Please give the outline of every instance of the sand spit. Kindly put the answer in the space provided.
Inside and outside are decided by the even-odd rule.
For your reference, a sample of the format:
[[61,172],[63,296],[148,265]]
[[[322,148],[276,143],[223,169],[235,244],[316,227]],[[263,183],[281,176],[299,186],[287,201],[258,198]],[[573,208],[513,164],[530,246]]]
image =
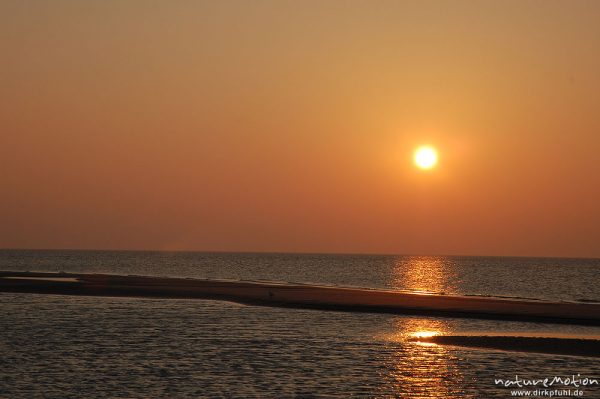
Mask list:
[[48,294],[171,298],[219,299],[263,305],[350,311],[361,311],[448,316],[455,317],[500,319],[600,325],[600,303],[553,302],[536,300],[476,296],[438,295],[379,289],[353,288],[288,283],[224,280],[214,280],[115,275],[0,271],[0,292],[14,292]]
[[549,337],[537,337],[496,335],[482,335],[478,336],[472,335],[435,335],[424,337],[416,337],[409,340],[416,342],[479,348],[552,354],[593,357],[600,358],[600,340],[594,339],[561,338]]

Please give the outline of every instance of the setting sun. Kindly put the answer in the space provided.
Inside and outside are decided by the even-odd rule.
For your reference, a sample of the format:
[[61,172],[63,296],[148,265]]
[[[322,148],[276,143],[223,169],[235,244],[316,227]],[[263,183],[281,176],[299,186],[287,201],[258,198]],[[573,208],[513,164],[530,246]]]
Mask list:
[[430,169],[436,166],[438,159],[438,157],[436,149],[430,146],[422,146],[417,148],[414,154],[414,161],[417,167],[421,169]]

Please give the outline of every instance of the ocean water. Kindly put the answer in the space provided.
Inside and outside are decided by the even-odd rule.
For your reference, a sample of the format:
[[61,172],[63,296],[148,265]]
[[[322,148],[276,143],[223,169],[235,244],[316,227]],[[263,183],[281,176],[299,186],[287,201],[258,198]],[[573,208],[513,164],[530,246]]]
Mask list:
[[[51,296],[27,294],[0,294],[0,398],[63,398],[70,397],[143,398],[147,397],[232,398],[502,398],[511,397],[511,389],[496,385],[494,379],[539,378],[576,375],[600,379],[600,361],[591,358],[419,344],[406,339],[419,332],[454,333],[560,333],[581,336],[600,335],[600,327],[500,321],[290,309],[243,305],[222,301]],[[249,254],[218,253],[79,251],[25,251],[0,250],[0,269],[153,275],[163,276],[285,281],[466,294],[522,297],[569,301],[600,301],[600,260],[588,259],[379,256],[355,255]],[[586,397],[600,397],[600,386],[580,387]]]

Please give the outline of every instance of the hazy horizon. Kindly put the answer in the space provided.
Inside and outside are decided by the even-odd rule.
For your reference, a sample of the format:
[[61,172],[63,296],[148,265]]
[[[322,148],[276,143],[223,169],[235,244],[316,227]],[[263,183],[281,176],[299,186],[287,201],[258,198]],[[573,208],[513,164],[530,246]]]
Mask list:
[[366,252],[328,252],[294,251],[283,252],[279,251],[251,251],[253,250],[241,251],[201,250],[191,249],[155,249],[133,248],[114,249],[110,248],[17,248],[3,247],[0,251],[30,251],[75,252],[146,252],[183,253],[212,254],[245,254],[268,255],[307,255],[340,256],[367,256],[404,257],[427,258],[441,258],[445,257],[454,258],[533,258],[564,259],[586,259],[593,260],[600,259],[599,257],[584,257],[529,255],[515,255],[473,254],[429,254],[407,253],[388,253]]
[[[600,51],[600,2],[579,1],[437,2],[294,2],[284,1],[230,2],[58,1],[52,2],[7,0],[0,3],[0,45],[3,50],[0,103],[0,248],[217,251],[240,252],[396,254],[408,253],[484,256],[600,257]],[[440,161],[432,170],[418,170],[412,159],[416,146],[435,145]]]

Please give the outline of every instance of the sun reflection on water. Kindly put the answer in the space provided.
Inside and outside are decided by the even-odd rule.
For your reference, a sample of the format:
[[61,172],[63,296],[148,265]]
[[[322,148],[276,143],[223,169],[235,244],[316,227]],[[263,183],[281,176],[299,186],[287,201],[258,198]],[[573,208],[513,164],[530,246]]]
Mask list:
[[417,339],[422,338],[427,338],[439,335],[439,332],[435,331],[418,331],[414,333],[413,332],[412,336]]
[[403,257],[398,259],[393,270],[392,281],[393,286],[399,288],[417,292],[432,293],[455,292],[456,288],[453,283],[455,279],[454,272],[449,258],[443,257],[416,256],[412,257]]
[[445,347],[437,344],[415,341],[415,338],[447,334],[451,333],[451,327],[446,320],[440,319],[399,317],[394,323],[396,333],[391,338],[390,350],[387,354],[385,361],[388,365],[386,372],[382,375],[383,385],[388,392],[391,390],[395,392],[396,397],[458,398],[471,397],[468,393],[461,390],[460,386],[465,386],[459,358]]
[[[383,385],[395,392],[395,397],[428,398],[472,398],[473,396],[459,388],[466,385],[461,369],[461,359],[445,346],[424,342],[419,342],[417,338],[423,338],[451,333],[453,329],[447,319],[419,317],[399,317],[394,322],[394,332],[390,338],[390,349],[385,360],[389,367],[382,375]],[[445,257],[412,257],[399,260],[393,276],[394,286],[416,292],[440,293],[454,291],[452,269]]]

